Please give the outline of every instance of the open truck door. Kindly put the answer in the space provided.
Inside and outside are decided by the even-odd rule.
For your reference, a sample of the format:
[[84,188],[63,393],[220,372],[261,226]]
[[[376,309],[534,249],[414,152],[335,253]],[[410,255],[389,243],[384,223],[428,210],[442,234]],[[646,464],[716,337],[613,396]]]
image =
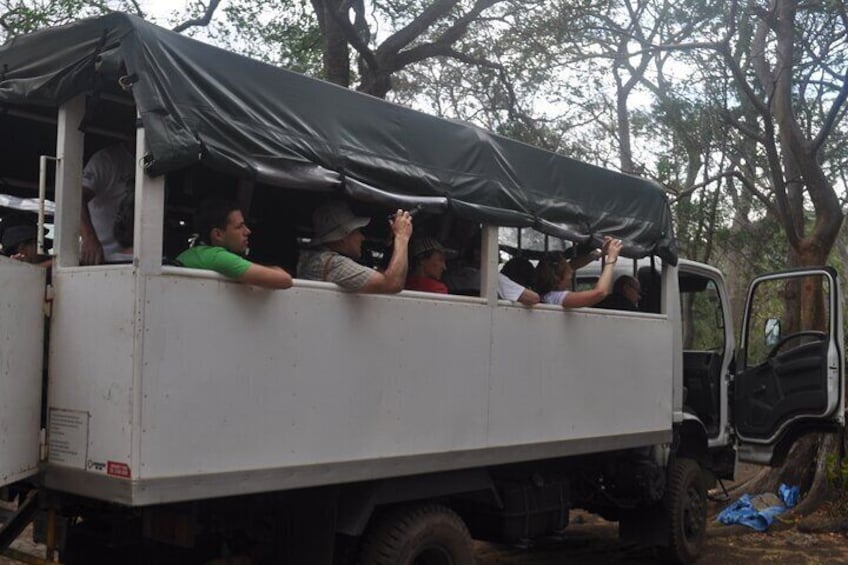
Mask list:
[[741,461],[773,465],[779,464],[794,440],[808,431],[823,430],[844,424],[844,364],[842,302],[838,278],[834,268],[822,267],[793,270],[761,276],[753,281],[748,291],[734,386],[733,414],[738,442],[738,456]]
[[4,294],[0,304],[0,487],[18,481],[36,473],[38,469],[41,425],[42,372],[44,349],[44,315],[43,311],[46,269],[39,267],[0,256],[0,288]]

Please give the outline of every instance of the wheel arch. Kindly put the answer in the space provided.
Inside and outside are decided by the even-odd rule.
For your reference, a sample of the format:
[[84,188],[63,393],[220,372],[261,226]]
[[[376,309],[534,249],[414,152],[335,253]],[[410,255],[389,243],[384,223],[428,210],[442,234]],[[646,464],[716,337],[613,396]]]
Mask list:
[[359,536],[363,534],[376,510],[381,507],[411,502],[431,500],[469,492],[482,491],[490,491],[496,500],[498,496],[491,477],[487,469],[464,470],[394,478],[350,485],[345,488],[340,496],[336,526],[337,533],[352,536]]
[[706,429],[702,422],[696,417],[686,413],[684,419],[680,424],[675,427],[672,453],[674,457],[679,458],[692,459],[698,462],[702,468],[709,468],[710,460],[708,445],[708,438]]

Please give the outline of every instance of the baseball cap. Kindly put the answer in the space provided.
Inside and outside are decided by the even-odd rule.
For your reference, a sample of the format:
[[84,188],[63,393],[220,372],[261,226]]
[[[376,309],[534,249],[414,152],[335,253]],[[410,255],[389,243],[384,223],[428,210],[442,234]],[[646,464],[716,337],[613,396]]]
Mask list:
[[16,252],[19,245],[31,241],[37,240],[37,226],[28,224],[21,224],[7,227],[3,232],[2,237],[2,247],[3,253],[10,256]]

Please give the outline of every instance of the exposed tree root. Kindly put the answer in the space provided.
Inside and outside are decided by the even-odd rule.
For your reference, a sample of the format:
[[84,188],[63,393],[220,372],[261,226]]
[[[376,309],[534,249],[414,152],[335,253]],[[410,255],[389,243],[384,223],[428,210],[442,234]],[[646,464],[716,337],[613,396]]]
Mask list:
[[728,489],[728,494],[731,498],[735,498],[742,494],[750,492],[756,492],[752,486],[759,489],[759,486],[767,477],[771,469],[767,467],[763,467],[752,476],[740,483],[734,485]]
[[807,436],[814,437],[817,441],[813,445],[818,444],[812,459],[813,474],[810,485],[800,502],[792,511],[792,515],[800,517],[812,513],[831,495],[831,487],[827,475],[827,462],[829,457],[833,455],[839,457],[841,453],[840,437],[836,434],[825,434],[818,436]]
[[[781,521],[791,523],[812,513],[831,497],[832,489],[827,476],[827,463],[829,456],[834,455],[840,458],[842,453],[841,434],[809,434],[798,439],[790,450],[783,465],[777,468],[765,467],[756,472],[753,476],[729,489],[728,493],[733,500],[744,493],[756,494],[769,492],[776,493],[780,484],[784,483],[791,486],[799,486],[802,494],[797,506],[781,515]],[[836,531],[843,531],[841,524],[832,524]],[[848,528],[848,517],[843,521]]]

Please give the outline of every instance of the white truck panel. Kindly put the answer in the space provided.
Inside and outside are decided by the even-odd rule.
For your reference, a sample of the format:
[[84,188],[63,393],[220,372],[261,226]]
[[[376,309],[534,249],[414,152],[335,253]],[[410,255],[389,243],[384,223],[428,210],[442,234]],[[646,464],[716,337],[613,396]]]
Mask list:
[[[275,292],[241,285],[211,273],[171,268],[135,281],[132,267],[63,270],[61,280],[63,301],[52,327],[58,338],[51,355],[53,380],[49,406],[90,414],[85,467],[51,460],[45,482],[52,488],[137,505],[378,478],[650,445],[671,440],[671,326],[666,316],[593,310],[565,312],[553,307],[490,306],[481,298],[445,297],[406,292],[396,297],[342,294],[331,284],[299,281],[293,289]],[[108,300],[114,307],[91,311],[95,300]],[[627,333],[627,351],[612,336]],[[144,289],[144,300],[133,300],[136,289]],[[71,331],[83,319],[86,331]],[[133,362],[134,353],[141,352],[141,363]]]
[[39,456],[40,412],[42,380],[44,319],[42,309],[44,298],[45,269],[0,256],[0,288],[4,297],[0,304],[0,418],[0,487],[24,478],[38,471]]
[[398,297],[357,296],[323,289],[301,288],[275,292],[241,286],[231,282],[169,276],[148,278],[145,346],[145,359],[157,360],[144,366],[140,478],[262,469],[469,449],[485,445],[489,310],[481,305]]
[[497,308],[493,328],[492,384],[490,394],[490,442],[495,445],[568,440],[671,430],[672,377],[672,328],[665,316],[589,309],[566,311],[557,306],[541,305],[531,311],[517,306]]
[[[85,467],[94,472],[107,472],[107,462],[129,465],[131,457],[132,409],[132,375],[134,348],[136,278],[132,266],[103,266],[61,269],[54,274],[56,297],[53,307],[49,361],[48,414],[49,464],[79,468]],[[58,416],[62,416],[61,432],[73,443],[59,454],[54,448]]]

